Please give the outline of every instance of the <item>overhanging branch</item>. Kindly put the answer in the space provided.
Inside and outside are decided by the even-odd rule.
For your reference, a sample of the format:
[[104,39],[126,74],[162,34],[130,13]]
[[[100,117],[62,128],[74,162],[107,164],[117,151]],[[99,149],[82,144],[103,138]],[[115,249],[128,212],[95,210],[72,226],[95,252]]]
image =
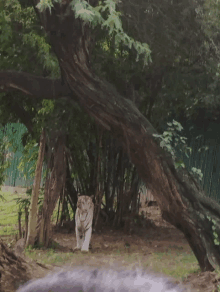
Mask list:
[[67,85],[63,84],[62,83],[61,79],[51,79],[33,75],[28,73],[12,71],[0,71],[0,92],[4,92],[13,91],[17,90],[26,95],[29,95],[35,98],[46,99],[57,99],[65,96],[72,95],[72,94]]

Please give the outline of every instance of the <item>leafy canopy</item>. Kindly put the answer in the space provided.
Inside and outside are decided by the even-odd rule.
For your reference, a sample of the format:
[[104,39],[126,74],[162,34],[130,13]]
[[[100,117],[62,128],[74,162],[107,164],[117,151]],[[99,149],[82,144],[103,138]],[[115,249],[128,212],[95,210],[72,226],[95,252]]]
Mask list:
[[[139,61],[139,56],[142,55],[143,57],[144,65],[148,65],[148,61],[151,61],[150,54],[151,52],[148,45],[135,40],[126,33],[124,31],[122,27],[122,23],[120,18],[121,14],[120,12],[116,11],[116,1],[110,0],[100,1],[96,7],[91,6],[87,1],[73,0],[70,5],[72,9],[75,13],[75,17],[80,18],[94,28],[100,26],[105,32],[107,29],[109,36],[114,35],[114,39],[116,48],[119,48],[121,43],[125,44],[130,50],[133,46],[137,53],[136,61]],[[62,0],[41,0],[37,6],[40,11],[42,11],[48,8],[51,11],[54,2],[62,3]]]

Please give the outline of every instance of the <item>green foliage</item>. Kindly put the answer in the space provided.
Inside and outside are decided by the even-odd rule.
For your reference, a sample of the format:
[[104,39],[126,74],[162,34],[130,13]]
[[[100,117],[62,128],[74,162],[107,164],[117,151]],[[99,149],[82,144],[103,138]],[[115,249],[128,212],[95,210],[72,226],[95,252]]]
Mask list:
[[[33,139],[34,140],[29,140],[25,146],[23,151],[23,155],[20,157],[20,161],[18,167],[18,169],[22,174],[25,179],[27,179],[28,176],[33,177],[35,176],[35,172],[38,156],[39,147],[35,140]],[[31,162],[32,166],[28,168],[24,167],[28,164],[30,165]]]
[[[214,240],[214,244],[218,246],[220,245],[220,240],[219,236],[217,232],[217,229],[219,230],[219,228],[217,228],[217,222],[209,216],[207,216],[207,218],[212,224],[212,229]],[[216,271],[218,274],[219,275],[220,275],[220,271],[218,268]],[[220,285],[217,286],[218,291],[220,291]]]
[[[191,153],[192,149],[186,145],[186,141],[187,139],[186,137],[182,137],[178,132],[182,131],[183,128],[180,123],[174,120],[172,121],[174,122],[169,122],[167,123],[168,127],[166,131],[164,131],[162,135],[158,134],[153,134],[154,137],[159,138],[160,142],[160,146],[170,153],[174,159],[176,159],[175,150],[174,150],[178,145],[178,150],[183,153],[188,157],[188,153]],[[181,161],[176,161],[175,164],[176,168],[180,167],[185,167],[184,163]]]
[[195,175],[200,181],[202,181],[203,175],[203,174],[200,169],[193,167],[191,169],[191,173]]
[[[148,45],[135,40],[129,36],[124,32],[120,18],[121,13],[116,11],[116,2],[112,0],[106,0],[102,2],[100,1],[98,6],[93,7],[86,1],[73,0],[70,5],[75,13],[76,18],[80,18],[84,21],[88,23],[94,28],[101,25],[101,27],[104,31],[108,31],[109,36],[114,36],[114,40],[116,48],[119,48],[122,43],[130,49],[133,47],[137,53],[136,61],[139,62],[139,56],[142,55],[143,59],[144,65],[147,65],[148,61],[151,61],[150,54],[151,52]],[[53,6],[52,0],[41,0],[37,6],[40,11],[42,11],[48,7],[50,11]],[[54,0],[54,2],[60,2],[60,0]]]
[[[2,0],[0,7],[0,64],[1,70],[14,70],[34,73],[34,74],[39,75],[50,76],[54,78],[60,76],[60,71],[58,61],[54,53],[51,52],[51,47],[48,43],[47,36],[43,28],[39,25],[39,21],[34,10],[33,5],[29,6],[20,0]],[[0,109],[1,123],[14,122],[22,121],[18,117],[15,110],[10,110],[13,108],[19,107],[23,108],[33,120],[36,129],[29,138],[38,139],[41,129],[41,125],[37,120],[37,118],[34,119],[36,112],[41,109],[41,105],[35,98],[34,100],[27,97],[16,91],[16,94],[4,93],[0,93]]]
[[55,55],[51,54],[51,46],[46,42],[45,41],[45,36],[40,36],[36,33],[31,31],[30,33],[24,35],[23,38],[23,42],[29,46],[33,49],[37,49],[37,58],[43,66],[43,68],[47,69],[52,74],[50,75],[52,78],[56,78],[60,77],[60,71],[58,61]]
[[2,0],[4,4],[0,9],[0,60],[1,70],[8,69],[20,70],[28,72],[33,72],[37,74],[42,74],[42,69],[44,68],[50,73],[52,77],[59,77],[60,75],[58,62],[54,54],[51,53],[51,47],[48,43],[45,31],[39,26],[37,17],[33,7],[26,6],[22,6],[19,0]]
[[[37,123],[36,125],[38,129],[39,135],[40,133],[42,128],[46,126],[47,125],[51,125],[55,124],[53,122],[54,118],[53,117],[54,115],[55,101],[51,100],[43,100],[42,103],[42,107],[40,108],[35,116],[36,123]],[[56,116],[58,119],[58,120],[60,119]]]
[[[39,145],[36,140],[36,139],[29,137],[24,148],[22,157],[20,157],[20,161],[18,167],[19,170],[23,175],[26,180],[28,176],[33,177],[35,176],[35,172],[38,158],[39,146]],[[55,101],[51,100],[43,100],[42,103],[42,107],[40,108],[35,116],[34,121],[36,121],[34,126],[34,130],[38,137],[39,139],[43,126],[44,128],[47,124],[47,127],[52,127],[52,129],[54,125],[53,120],[53,113],[55,105]],[[28,164],[32,164],[32,166],[28,168],[24,167]],[[44,179],[46,174],[46,170],[44,170],[43,175]],[[59,122],[59,118],[58,116],[58,121],[56,122]]]
[[[174,162],[175,167],[176,169],[180,167],[184,168],[186,167],[182,159],[177,159],[175,148],[179,150],[177,151],[183,154],[181,155],[185,155],[188,159],[192,152],[192,148],[187,146],[186,142],[187,138],[182,136],[177,132],[181,132],[183,128],[180,123],[174,120],[172,121],[174,122],[168,122],[168,127],[166,131],[164,131],[162,135],[158,134],[153,134],[154,137],[159,138],[160,142],[160,146],[170,153],[175,161]],[[201,181],[203,176],[201,170],[194,167],[192,167],[190,172],[195,176]]]
[[216,220],[212,219],[210,216],[206,216],[208,220],[212,223],[212,228],[214,240],[214,244],[216,245],[220,245],[220,241],[219,236],[217,232],[217,224]]
[[44,10],[48,8],[50,11],[51,13],[51,9],[53,6],[52,2],[62,2],[59,0],[52,0],[54,1],[50,0],[41,0],[37,5],[36,7],[42,12]]

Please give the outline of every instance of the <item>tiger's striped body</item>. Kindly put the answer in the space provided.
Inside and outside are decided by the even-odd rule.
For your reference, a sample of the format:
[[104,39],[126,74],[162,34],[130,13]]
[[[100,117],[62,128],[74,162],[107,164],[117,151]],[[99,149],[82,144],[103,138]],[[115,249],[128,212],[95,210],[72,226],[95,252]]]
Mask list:
[[76,224],[75,228],[76,234],[77,245],[76,249],[81,249],[81,251],[88,251],[89,249],[89,244],[91,239],[92,231],[93,214],[94,210],[94,205],[92,201],[92,197],[86,196],[78,196],[77,208],[75,216],[75,220]]

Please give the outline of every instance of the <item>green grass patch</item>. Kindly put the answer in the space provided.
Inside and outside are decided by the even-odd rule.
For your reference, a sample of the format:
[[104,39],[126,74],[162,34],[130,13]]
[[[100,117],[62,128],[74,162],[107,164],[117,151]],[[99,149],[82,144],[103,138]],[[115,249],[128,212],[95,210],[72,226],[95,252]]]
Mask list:
[[[187,275],[195,272],[198,271],[199,267],[198,262],[196,258],[193,253],[190,254],[182,252],[182,253],[169,250],[171,251],[169,251],[165,253],[157,253],[151,254],[150,258],[149,256],[150,267],[156,272],[165,274],[173,277],[178,279],[182,279],[186,277]],[[149,263],[145,263],[148,265]]]
[[[8,192],[1,192],[0,194],[4,196],[4,200],[0,200],[0,211],[1,209],[0,216],[0,235],[12,235],[18,233],[18,207],[15,201],[13,200],[19,196],[25,196],[23,195],[15,194]],[[22,224],[24,221],[24,216],[23,214],[21,221],[22,219]]]
[[[0,236],[3,235],[14,235],[19,232],[18,231],[18,213],[19,207],[15,200],[13,200],[19,197],[21,198],[25,198],[28,196],[25,194],[18,194],[20,193],[15,194],[10,192],[2,192],[1,190],[0,195],[3,196],[3,199],[0,199]],[[52,223],[55,224],[57,219],[58,209],[58,202],[51,218]],[[25,218],[24,210],[21,211],[23,211],[21,219],[21,223],[23,227],[24,226]],[[71,220],[73,216],[73,212],[70,212]]]
[[26,249],[25,251],[25,255],[41,263],[45,264],[49,264],[64,265],[74,257],[74,254],[72,253],[68,253],[58,252],[53,249],[42,250],[38,249]]

